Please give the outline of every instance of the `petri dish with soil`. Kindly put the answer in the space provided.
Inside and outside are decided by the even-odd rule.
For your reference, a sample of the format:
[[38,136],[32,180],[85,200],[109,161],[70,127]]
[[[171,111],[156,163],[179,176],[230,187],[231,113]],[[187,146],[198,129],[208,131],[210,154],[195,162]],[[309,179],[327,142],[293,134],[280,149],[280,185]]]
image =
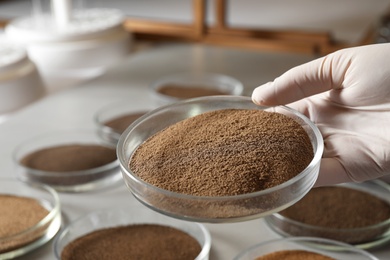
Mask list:
[[117,147],[118,157],[125,182],[135,197],[145,205],[168,216],[191,221],[216,223],[243,221],[266,216],[284,209],[298,201],[310,190],[317,178],[323,149],[323,141],[320,132],[312,122],[301,114],[287,107],[277,107],[269,108],[256,106],[250,98],[241,96],[215,96],[196,98],[178,102],[153,110],[137,120],[122,134]]
[[19,145],[14,152],[14,159],[16,166],[18,178],[22,180],[38,182],[49,185],[58,191],[63,192],[82,192],[107,187],[116,183],[122,179],[116,154],[115,145],[102,140],[96,130],[92,129],[72,129],[74,130],[52,132],[35,137]]
[[369,249],[382,246],[390,242],[390,189],[387,184],[378,180],[359,183],[348,183],[326,187],[320,187],[312,189],[308,194],[297,203],[286,209],[265,218],[267,225],[277,233],[285,237],[296,236],[308,236],[332,239],[353,245],[358,248],[365,249]]
[[180,73],[166,76],[156,80],[150,86],[152,97],[158,107],[186,99],[208,96],[221,95],[242,95],[244,90],[244,85],[237,79],[226,75],[211,73]]
[[126,129],[130,125],[137,119],[152,109],[150,105],[144,105],[135,107],[134,103],[127,101],[120,101],[113,103],[109,104],[97,111],[94,117],[94,121],[98,128],[98,132],[101,137],[104,141],[110,142],[116,145],[119,140],[120,136]]
[[[378,260],[377,258],[367,251],[357,248],[342,242],[328,239],[311,237],[293,237],[289,238],[284,238],[271,240],[254,245],[248,248],[236,256],[233,260],[273,260],[277,259],[292,260],[300,259],[323,260],[334,260],[338,259],[349,260]],[[330,248],[337,248],[341,249],[336,251],[328,249]],[[317,246],[321,244],[321,248]]]
[[56,258],[61,260],[76,259],[80,256],[84,259],[97,259],[97,255],[102,259],[186,259],[207,260],[209,257],[209,253],[211,245],[211,237],[209,232],[204,225],[197,223],[174,219],[155,212],[141,205],[137,205],[129,208],[113,208],[92,212],[76,220],[63,229],[57,237],[54,243],[54,249]]
[[60,202],[56,191],[48,186],[36,183],[24,182],[14,179],[0,178],[0,259],[12,259],[24,255],[33,250],[44,245],[56,235],[61,226],[61,221]]

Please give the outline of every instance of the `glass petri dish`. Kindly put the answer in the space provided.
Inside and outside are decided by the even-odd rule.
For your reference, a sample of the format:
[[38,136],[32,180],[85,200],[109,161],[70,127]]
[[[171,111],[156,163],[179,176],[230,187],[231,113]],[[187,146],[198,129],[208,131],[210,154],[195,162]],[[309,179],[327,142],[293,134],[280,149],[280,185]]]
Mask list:
[[[114,160],[97,167],[87,168],[83,170],[61,171],[42,170],[25,165],[20,161],[30,154],[40,150],[50,148],[62,146],[83,145],[87,146],[92,145],[99,146],[115,150],[115,145],[102,140],[95,129],[75,129],[67,131],[55,131],[35,137],[20,144],[15,150],[13,155],[16,166],[16,173],[20,180],[27,181],[31,181],[46,184],[60,192],[81,192],[98,189],[112,185],[122,179],[117,158]],[[102,158],[95,158],[96,162]],[[61,160],[59,157],[55,160]]]
[[[122,134],[117,147],[117,152],[124,180],[132,193],[140,202],[157,211],[172,217],[191,221],[217,223],[243,221],[266,216],[288,207],[303,197],[311,188],[317,179],[323,148],[323,140],[318,128],[303,115],[287,107],[279,107],[269,108],[256,106],[250,98],[241,96],[214,96],[186,100],[158,108],[148,113],[136,121]],[[313,160],[302,172],[290,180],[272,188],[252,193],[233,196],[222,196],[218,197],[204,196],[194,196],[173,192],[156,187],[142,180],[130,170],[128,164],[131,157],[137,147],[151,136],[163,129],[179,121],[210,111],[230,108],[241,109],[250,109],[269,110],[281,113],[294,119],[305,129],[312,143],[314,154]]]
[[[233,260],[252,260],[269,254],[286,250],[301,250],[314,253],[334,259],[353,260],[378,260],[375,256],[361,249],[359,249],[348,244],[337,241],[322,238],[304,237],[293,237],[289,238],[285,238],[272,240],[257,244],[250,247],[237,255]],[[330,249],[337,248],[340,250],[335,251]]]
[[243,84],[238,80],[232,77],[226,75],[203,72],[197,73],[181,73],[169,75],[156,80],[150,85],[151,95],[157,106],[165,105],[186,99],[214,95],[242,95],[244,90]]
[[[285,237],[298,236],[306,236],[324,238],[335,240],[353,245],[358,248],[365,249],[370,249],[384,245],[390,241],[390,218],[383,221],[377,224],[358,228],[350,228],[340,229],[325,227],[311,225],[288,218],[279,213],[275,213],[266,217],[265,220],[268,226],[277,233]],[[379,180],[374,180],[361,183],[348,183],[335,185],[338,186],[353,189],[373,195],[390,204],[390,189],[387,184]]]
[[57,259],[61,259],[61,253],[68,244],[76,239],[84,236],[92,232],[108,228],[131,225],[147,224],[158,225],[168,227],[172,227],[189,235],[198,241],[201,248],[199,255],[194,260],[207,260],[209,257],[209,253],[211,246],[211,237],[209,232],[203,224],[174,219],[155,212],[141,205],[125,208],[110,208],[92,212],[84,216],[83,216],[71,223],[62,230],[56,238],[54,242],[54,251]]
[[[0,237],[0,259],[12,259],[24,255],[33,250],[42,246],[52,239],[58,232],[61,226],[61,214],[59,198],[56,191],[49,186],[37,183],[29,182],[23,182],[15,179],[7,178],[0,178],[0,196],[10,196],[18,198],[22,198],[31,199],[47,210],[47,214],[42,217],[35,225],[29,227],[22,231],[5,236]],[[15,215],[15,221],[23,221],[18,219]],[[17,225],[22,225],[22,222],[17,222]]]
[[109,104],[103,107],[95,113],[94,117],[94,121],[98,128],[98,132],[101,138],[105,141],[110,142],[116,145],[119,140],[120,136],[124,131],[127,127],[137,119],[148,112],[153,109],[147,104],[143,105],[140,107],[135,108],[133,103],[130,101],[124,100]]

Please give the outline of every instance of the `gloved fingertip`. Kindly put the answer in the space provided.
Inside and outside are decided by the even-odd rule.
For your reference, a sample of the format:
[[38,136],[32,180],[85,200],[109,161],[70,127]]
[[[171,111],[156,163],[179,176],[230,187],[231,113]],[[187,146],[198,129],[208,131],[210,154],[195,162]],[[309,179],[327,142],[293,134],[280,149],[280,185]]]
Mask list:
[[251,97],[253,102],[258,105],[265,106],[273,105],[269,102],[269,89],[272,88],[272,82],[268,82],[268,83],[262,85],[254,89],[254,90]]
[[263,105],[264,102],[261,96],[262,95],[257,94],[258,91],[259,93],[258,88],[256,88],[253,92],[251,97],[254,104],[255,103],[257,105]]

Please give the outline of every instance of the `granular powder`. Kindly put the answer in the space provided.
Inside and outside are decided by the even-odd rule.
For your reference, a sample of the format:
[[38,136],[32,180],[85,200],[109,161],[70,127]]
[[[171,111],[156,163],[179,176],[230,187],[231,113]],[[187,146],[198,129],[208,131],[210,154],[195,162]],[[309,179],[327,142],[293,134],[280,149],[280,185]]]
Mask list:
[[130,170],[146,182],[158,187],[175,192],[199,196],[224,196],[250,193],[273,187],[289,180],[306,168],[313,158],[313,149],[309,137],[303,128],[291,118],[282,114],[259,110],[237,109],[225,109],[205,113],[179,122],[155,134],[138,147],[131,158],[129,164]]
[[[389,225],[369,230],[353,231],[353,236],[344,230],[351,230],[375,225],[390,219],[390,205],[383,200],[366,192],[350,188],[338,186],[320,187],[312,189],[306,196],[292,206],[280,212],[281,215],[301,223],[324,228],[323,232],[319,231],[316,233],[301,233],[295,228],[283,227],[287,233],[294,230],[299,232],[293,235],[307,235],[325,237],[351,243],[356,243],[369,240],[389,229]],[[340,234],[332,233],[334,229],[343,229]]]
[[36,200],[32,198],[5,194],[0,194],[0,240],[3,240],[0,244],[0,253],[7,252],[25,245],[34,241],[43,235],[43,230],[38,228],[35,232],[30,232],[20,237],[7,239],[5,239],[25,231],[30,228],[38,224],[41,220],[47,216],[49,212]]
[[146,113],[147,112],[138,112],[136,113],[128,114],[121,116],[115,118],[108,121],[103,124],[113,129],[117,132],[119,133],[123,133],[129,125],[135,121],[137,119]]
[[284,251],[279,251],[268,254],[265,255],[257,258],[254,260],[282,260],[280,259],[287,260],[334,260],[336,259],[316,253],[302,250],[282,250]]
[[185,86],[175,85],[171,84],[173,85],[165,85],[159,88],[158,88],[157,92],[165,95],[177,98],[184,99],[199,97],[205,96],[218,95],[225,95],[229,94],[225,92],[214,88],[212,88],[205,86]]
[[69,243],[63,250],[61,254],[61,260],[68,260],[78,259],[87,260],[109,260],[113,259],[118,260],[129,260],[133,259],[142,260],[156,259],[179,260],[192,260],[196,258],[201,251],[201,247],[196,239],[184,232],[172,227],[165,226],[154,224],[140,224],[134,225],[122,226],[98,230],[83,236]]
[[319,187],[313,189],[302,199],[292,206],[281,212],[282,215],[289,218],[306,224],[328,228],[345,229],[364,227],[376,224],[386,220],[390,218],[390,205],[381,199],[367,193],[353,189],[342,187]]
[[90,145],[73,144],[69,145],[62,145],[46,148],[32,152],[21,159],[21,164],[29,168],[45,171],[56,172],[65,172],[78,171],[90,169],[105,165],[116,160],[117,158],[115,149],[98,145]]

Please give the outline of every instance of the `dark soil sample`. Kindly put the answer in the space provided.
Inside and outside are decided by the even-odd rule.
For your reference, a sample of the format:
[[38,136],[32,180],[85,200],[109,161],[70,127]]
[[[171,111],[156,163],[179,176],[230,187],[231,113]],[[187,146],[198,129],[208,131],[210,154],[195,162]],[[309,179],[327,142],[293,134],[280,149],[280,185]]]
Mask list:
[[138,225],[132,225],[116,227],[98,230],[83,236],[69,243],[63,250],[61,254],[61,260],[68,260],[78,259],[89,260],[113,260],[111,259],[120,260],[148,260],[152,259],[171,260],[192,260],[196,258],[201,251],[201,247],[196,239],[184,232],[175,228],[171,227],[154,224],[140,224]]
[[367,193],[353,189],[342,187],[319,187],[313,189],[302,199],[292,206],[279,213],[290,219],[307,224],[326,228],[345,229],[350,229],[370,226],[380,223],[390,218],[390,205],[381,199]]
[[254,260],[334,260],[336,259],[316,253],[302,250],[282,250],[284,251],[279,251],[268,254],[265,255],[257,258]]
[[145,114],[147,112],[137,112],[139,113],[128,114],[115,118],[104,123],[104,125],[109,127],[113,129],[117,132],[119,133],[123,133],[129,125],[130,125],[137,119]]
[[267,112],[260,110],[234,109],[226,109],[204,113],[179,122],[155,134],[138,147],[131,158],[129,164],[130,170],[146,182],[158,187],[175,192],[199,196],[225,196],[250,193],[273,187],[282,183],[296,176],[307,167],[313,158],[313,148],[306,132],[298,123],[291,118],[279,113]]
[[79,171],[96,168],[117,160],[115,149],[98,145],[90,145],[72,144],[70,145],[62,145],[46,148],[32,152],[21,159],[21,164],[26,167],[38,170],[53,172],[64,172]]
[[165,85],[157,89],[157,92],[161,94],[181,99],[185,99],[205,96],[220,95],[226,95],[229,93],[216,89],[217,88],[212,88],[205,86],[185,86],[175,85],[171,84],[173,85]]

